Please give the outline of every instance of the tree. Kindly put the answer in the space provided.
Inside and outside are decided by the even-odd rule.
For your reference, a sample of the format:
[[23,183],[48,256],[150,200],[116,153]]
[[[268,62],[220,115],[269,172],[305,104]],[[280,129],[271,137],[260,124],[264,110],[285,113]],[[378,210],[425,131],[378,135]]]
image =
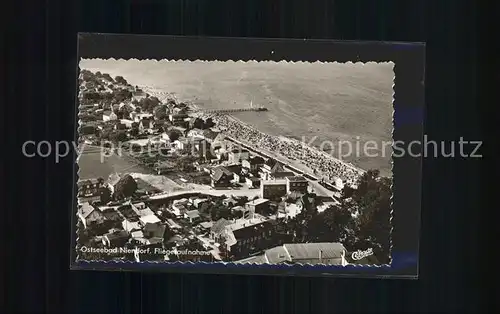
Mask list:
[[157,108],[156,106],[154,113],[155,117],[159,120],[165,119],[167,115],[167,110],[166,106],[158,106]]
[[113,78],[107,73],[103,73],[105,74],[102,74],[102,78],[108,81],[109,82],[114,82]]
[[139,104],[143,111],[148,112],[149,112],[153,111],[155,107],[156,107],[161,103],[159,99],[156,97],[145,97],[147,98],[142,98],[139,102]]
[[112,132],[112,131],[108,129],[105,129],[100,132],[100,139],[103,140],[110,140],[110,139]]
[[353,192],[351,198],[343,201],[343,206],[352,213],[358,213],[357,224],[357,233],[358,239],[355,244],[356,249],[363,249],[372,248],[377,259],[383,263],[387,263],[390,258],[390,234],[391,226],[390,222],[391,212],[391,179],[380,177],[378,170],[369,170],[361,176],[357,183],[357,187]]
[[126,198],[131,196],[136,192],[137,188],[137,184],[133,177],[129,175],[126,175],[120,179],[115,186],[115,198],[120,199]]
[[132,137],[137,137],[139,134],[139,130],[136,126],[134,129],[134,127],[130,129],[129,134]]
[[84,92],[82,96],[83,98],[83,100],[87,100],[92,102],[96,102],[100,101],[103,97],[103,96],[101,93],[89,91],[88,92]]
[[128,85],[128,82],[121,76],[117,76],[116,75],[115,80],[118,84],[124,85]]
[[[318,234],[318,236],[322,237],[321,241],[340,242],[347,246],[351,246],[355,243],[354,235],[357,229],[355,228],[357,227],[354,219],[350,211],[346,208],[335,206],[329,206],[324,212],[319,215],[318,214],[318,218],[323,220],[326,227],[327,233],[325,239],[325,234]],[[314,226],[318,226],[318,231],[323,231],[318,223]]]
[[188,171],[193,169],[194,168],[193,164],[196,160],[197,159],[192,156],[183,156],[177,160],[177,167],[182,171]]
[[179,131],[175,129],[170,129],[167,133],[169,138],[172,142],[177,140],[179,139],[181,135],[180,131]]
[[212,118],[207,118],[204,122],[204,128],[207,129],[208,129],[215,126],[215,123],[214,123]]
[[107,187],[102,187],[99,189],[100,199],[101,197],[101,202],[105,204],[111,201],[111,192],[109,188]]
[[244,206],[247,202],[248,204],[249,199],[248,196],[241,196],[237,201],[237,205],[242,206]]
[[132,94],[130,91],[123,89],[116,89],[114,90],[113,91],[113,98],[115,101],[115,102],[119,103],[123,102],[132,98]]
[[212,221],[217,221],[218,219],[218,212],[216,207],[214,206],[212,206],[210,210],[210,216]]
[[195,119],[192,124],[192,128],[203,129],[204,127],[204,121],[200,118],[195,118]]
[[126,131],[115,131],[110,134],[110,140],[115,143],[122,142],[126,141],[128,139]]
[[131,113],[131,108],[127,105],[125,105],[121,107],[118,112],[120,113],[120,114],[124,119],[129,117],[130,111]]
[[98,118],[94,115],[90,114],[83,114],[79,115],[79,117],[82,122],[87,122],[96,121],[97,119]]
[[91,125],[81,125],[79,129],[79,133],[82,135],[95,135],[97,130],[95,126]]

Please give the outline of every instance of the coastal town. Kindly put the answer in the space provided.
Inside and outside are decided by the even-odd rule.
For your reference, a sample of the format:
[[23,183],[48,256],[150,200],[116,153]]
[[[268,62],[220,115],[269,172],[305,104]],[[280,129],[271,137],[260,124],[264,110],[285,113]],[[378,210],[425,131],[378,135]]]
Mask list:
[[264,106],[250,106],[221,110],[206,110],[195,104],[177,99],[174,95],[143,86],[130,85],[124,77],[81,69],[79,77],[79,117],[78,139],[80,146],[77,200],[77,260],[116,260],[142,262],[221,262],[268,264],[322,264],[344,266],[351,264],[378,265],[390,263],[390,236],[391,178],[382,177],[376,169],[366,171],[336,159],[324,152],[293,139],[268,135],[237,119],[237,111],[244,110],[261,114],[267,110]]

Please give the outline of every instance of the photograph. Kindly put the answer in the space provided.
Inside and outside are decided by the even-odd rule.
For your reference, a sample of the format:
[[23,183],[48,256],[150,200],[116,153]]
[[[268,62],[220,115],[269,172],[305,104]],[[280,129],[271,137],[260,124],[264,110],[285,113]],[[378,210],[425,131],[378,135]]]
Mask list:
[[190,262],[248,264],[328,265],[337,266],[378,266],[391,264],[393,137],[394,62],[378,62],[197,61],[81,58],[79,62],[78,91],[77,214],[76,261],[117,261],[165,263]]

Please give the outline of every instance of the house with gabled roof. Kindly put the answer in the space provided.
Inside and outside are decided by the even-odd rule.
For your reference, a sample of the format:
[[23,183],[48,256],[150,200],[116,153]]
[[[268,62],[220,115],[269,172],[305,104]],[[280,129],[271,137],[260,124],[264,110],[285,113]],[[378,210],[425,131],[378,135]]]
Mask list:
[[224,167],[218,167],[213,170],[213,171],[211,175],[211,183],[212,187],[227,187],[231,185],[231,181],[233,178],[233,173]]
[[240,260],[235,262],[239,264],[245,263],[266,264],[280,264],[284,263],[289,264],[307,264],[314,265],[319,264],[345,266],[348,265],[346,248],[340,243],[332,243],[298,243],[286,244],[266,250],[264,254]]
[[262,157],[258,156],[253,156],[255,157],[249,157],[251,158],[242,161],[242,166],[248,170],[249,172],[253,172],[258,171],[258,169],[264,165],[265,161]]
[[130,237],[130,233],[124,230],[114,232],[106,234],[102,237],[102,241],[105,246],[113,248],[116,247],[123,247],[128,241]]
[[308,192],[308,187],[309,185],[307,179],[302,176],[289,176],[291,177],[286,177],[287,183],[287,193],[295,192],[299,192],[305,194]]
[[270,246],[279,244],[277,238],[273,236],[276,230],[276,223],[259,215],[254,215],[251,219],[244,218],[238,219],[225,226],[224,229],[215,240],[221,244],[221,249],[226,252],[226,257],[230,260],[238,259],[246,255],[260,251]]
[[79,206],[77,214],[85,229],[86,228],[90,227],[94,225],[100,224],[104,222],[105,218],[99,210],[87,202],[86,202]]
[[189,220],[190,223],[195,223],[200,221],[201,219],[200,214],[198,210],[189,210],[191,211],[187,211],[184,213],[184,217]]
[[86,202],[90,203],[97,202],[101,201],[101,197],[102,191],[101,189],[104,185],[104,180],[101,178],[96,178],[94,179],[90,179],[78,181],[77,185],[78,187],[78,199],[81,204]]
[[203,134],[201,135],[208,141],[206,142],[212,143],[217,139],[220,132],[216,132],[210,129],[205,129],[207,130],[203,130]]
[[162,240],[163,242],[164,235],[167,227],[163,224],[155,223],[146,223],[142,231],[143,231],[144,237],[148,239],[154,238],[158,238]]
[[144,133],[146,132],[150,132],[154,127],[153,120],[149,118],[142,118],[139,122],[139,130]]
[[102,117],[103,121],[110,121],[117,120],[118,118],[118,117],[113,111],[109,110],[104,110],[103,113]]
[[230,162],[235,163],[240,163],[244,160],[246,160],[250,158],[250,153],[248,150],[240,148],[234,148],[228,152],[228,158]]
[[275,159],[270,158],[265,161],[265,162],[260,168],[260,175],[263,180],[270,180],[272,175],[272,174],[276,173],[285,172],[283,165]]

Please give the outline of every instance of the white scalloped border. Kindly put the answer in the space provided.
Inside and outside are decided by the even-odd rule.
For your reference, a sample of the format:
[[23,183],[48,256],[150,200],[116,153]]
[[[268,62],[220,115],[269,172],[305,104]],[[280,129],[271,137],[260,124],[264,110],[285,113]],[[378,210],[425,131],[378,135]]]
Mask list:
[[[393,190],[394,182],[394,178],[392,175],[391,180],[391,206],[389,222],[391,227],[389,235],[389,264],[363,265],[350,264],[346,266],[331,265],[325,264],[291,264],[247,263],[221,262],[196,262],[188,261],[184,262],[146,261],[136,262],[132,261],[112,260],[87,260],[79,259],[78,241],[79,223],[77,213],[77,207],[78,201],[76,189],[74,193],[73,217],[76,217],[75,231],[76,235],[75,239],[74,248],[76,252],[75,259],[71,263],[94,263],[117,264],[131,265],[144,264],[164,264],[166,267],[184,265],[219,265],[239,267],[243,269],[249,266],[256,266],[259,268],[291,268],[299,269],[304,266],[312,268],[325,268],[325,267],[337,269],[368,268],[386,268],[391,267],[393,258],[392,255],[393,245],[392,236],[394,228],[393,222],[394,214],[393,201],[394,195]],[[164,62],[186,62],[193,63],[197,62],[206,63],[270,63],[274,64],[278,63],[305,64],[326,64],[339,63],[348,65],[351,64],[372,64],[389,63],[393,65],[392,103],[392,122],[391,139],[393,139],[394,131],[394,116],[395,110],[394,106],[395,96],[395,72],[396,64],[392,61],[348,61],[344,62],[330,61],[325,62],[317,60],[313,62],[303,61],[283,60],[279,61],[267,60],[263,60],[259,61],[255,60],[234,60],[230,59],[225,61],[216,59],[212,60],[198,59],[193,60],[187,59],[165,59],[147,58],[143,59],[133,58],[78,58],[77,73],[77,79],[81,71],[80,62],[84,60],[117,61],[134,61],[141,62],[145,61]],[[79,84],[77,84],[77,94],[76,101],[78,102],[76,116],[78,122],[76,131],[77,139],[79,138],[79,126],[82,124],[78,117],[80,105],[78,100]],[[76,157],[75,159],[76,170],[75,189],[79,178],[80,169]],[[394,150],[391,151],[391,171],[393,175],[394,165]]]

